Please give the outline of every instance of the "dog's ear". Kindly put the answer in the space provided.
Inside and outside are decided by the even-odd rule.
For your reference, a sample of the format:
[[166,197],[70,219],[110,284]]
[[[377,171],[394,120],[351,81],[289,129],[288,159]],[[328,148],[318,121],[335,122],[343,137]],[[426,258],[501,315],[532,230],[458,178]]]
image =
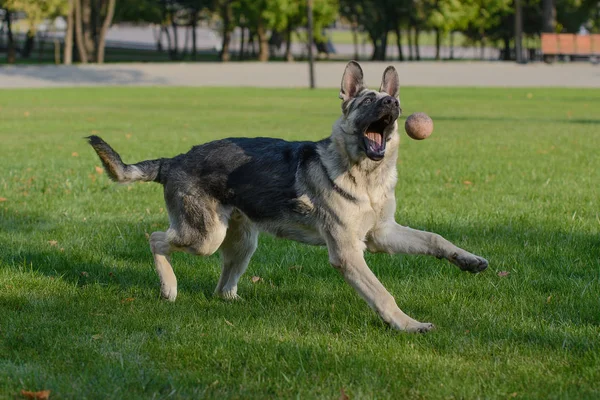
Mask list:
[[383,74],[381,85],[379,92],[384,92],[394,97],[398,97],[399,93],[399,78],[398,74],[396,70],[393,66],[388,66],[385,70]]
[[364,89],[363,72],[359,64],[355,61],[350,61],[346,67],[342,78],[341,87],[339,98],[345,101],[355,97],[360,91]]

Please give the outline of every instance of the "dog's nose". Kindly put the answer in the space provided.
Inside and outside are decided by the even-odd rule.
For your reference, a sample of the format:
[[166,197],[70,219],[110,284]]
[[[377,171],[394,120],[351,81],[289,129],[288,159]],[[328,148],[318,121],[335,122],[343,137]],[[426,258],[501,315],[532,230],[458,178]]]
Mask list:
[[392,96],[388,96],[383,99],[383,104],[389,106],[393,106],[397,107],[399,106],[399,102],[398,99]]

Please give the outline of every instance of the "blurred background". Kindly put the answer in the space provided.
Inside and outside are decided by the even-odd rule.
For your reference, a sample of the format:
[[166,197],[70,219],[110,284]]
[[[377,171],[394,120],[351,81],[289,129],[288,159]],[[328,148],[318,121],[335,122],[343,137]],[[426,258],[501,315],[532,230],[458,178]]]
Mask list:
[[0,0],[0,63],[33,64],[47,63],[58,64],[117,62],[245,61],[249,60],[286,62],[308,59],[310,41],[317,59],[324,60],[443,60],[567,61],[596,61],[600,51],[600,1],[594,0],[242,0]]

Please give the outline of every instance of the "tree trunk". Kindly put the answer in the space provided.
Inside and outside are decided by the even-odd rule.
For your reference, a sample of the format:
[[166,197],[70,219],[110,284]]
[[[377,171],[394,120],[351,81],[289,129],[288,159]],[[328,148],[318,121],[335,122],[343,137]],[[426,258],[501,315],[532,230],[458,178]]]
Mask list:
[[351,25],[352,34],[354,50],[354,60],[358,60],[359,58],[358,34],[358,23],[356,17],[354,17],[354,20]]
[[114,15],[115,7],[116,0],[108,0],[107,10],[102,27],[100,31],[98,40],[97,57],[97,63],[104,63],[105,51],[105,40],[107,32],[111,24]]
[[407,35],[409,55],[409,60],[412,61],[413,61],[414,57],[413,56],[413,51],[412,32],[413,31],[412,27],[409,27],[407,31]]
[[435,31],[435,41],[436,45],[435,60],[440,60],[440,56],[441,38],[441,32],[439,28],[436,28]]
[[542,25],[542,32],[553,33],[556,31],[556,8],[554,0],[543,0],[542,9],[543,22]]
[[191,20],[192,36],[192,50],[191,52],[192,56],[192,60],[196,61],[197,57],[197,39],[196,34],[197,22],[198,12],[197,10],[193,10],[192,21]]
[[404,57],[403,52],[401,40],[401,30],[399,26],[398,25],[395,29],[397,46],[399,55],[398,56],[399,61],[404,61]]
[[383,34],[381,40],[381,44],[379,56],[379,60],[381,61],[385,61],[386,59],[387,47],[388,35],[389,31],[386,30]]
[[485,42],[483,37],[481,40],[481,53],[480,57],[482,61],[483,60],[485,59]]
[[7,30],[8,41],[7,58],[7,63],[11,64],[15,63],[16,59],[16,52],[13,34],[12,33],[11,18],[11,14],[9,10],[5,8],[5,19]]
[[[264,21],[260,18],[257,25],[257,34],[259,42],[259,53],[258,60],[262,62],[268,61],[269,57],[269,51],[268,40],[265,27],[264,25]],[[313,46],[312,42],[310,45]]]
[[26,39],[20,53],[22,58],[29,58],[34,47],[35,41],[35,33],[34,33],[30,30],[29,30],[26,35]]
[[80,0],[80,6],[82,29],[83,44],[84,44],[88,61],[94,62],[96,57],[96,43],[95,36],[96,28],[95,19],[96,13],[91,0]]
[[452,60],[454,59],[454,31],[453,31],[451,32],[450,33],[450,50],[449,59]]
[[174,18],[174,16],[172,16],[172,21],[171,25],[173,32],[173,43],[172,41],[173,46],[171,47],[170,58],[172,60],[177,60],[178,58],[178,26]]
[[414,40],[416,56],[416,60],[419,61],[420,61],[421,58],[420,55],[419,40],[420,32],[418,27],[416,28],[415,29],[415,35]]
[[65,65],[71,65],[73,57],[72,58],[73,46],[73,26],[74,0],[69,0],[68,7],[67,24],[64,42],[64,61],[63,61]]
[[503,39],[504,49],[503,60],[506,61],[510,61],[511,59],[510,37],[508,36],[504,36]]
[[231,1],[226,1],[222,4],[221,11],[221,16],[223,23],[222,46],[220,57],[222,62],[228,62],[230,59],[230,54],[229,50],[231,39],[233,12],[232,13]]
[[162,26],[161,30],[163,31],[166,36],[167,42],[167,51],[170,57],[172,56],[172,44],[171,35],[167,26]]
[[74,0],[75,8],[75,36],[79,58],[79,59],[82,64],[86,64],[88,62],[88,58],[86,48],[84,43],[82,21],[81,0]]
[[255,58],[256,56],[255,37],[255,33],[253,32],[249,29],[249,36],[248,41],[247,43],[250,49],[250,53],[249,53],[251,58]]
[[240,46],[238,58],[240,61],[244,59],[245,45],[245,36],[246,30],[245,26],[242,26],[240,27],[241,31]]
[[293,29],[291,23],[287,23],[286,34],[286,42],[285,57],[288,62],[294,61],[294,59],[291,50],[292,35]]

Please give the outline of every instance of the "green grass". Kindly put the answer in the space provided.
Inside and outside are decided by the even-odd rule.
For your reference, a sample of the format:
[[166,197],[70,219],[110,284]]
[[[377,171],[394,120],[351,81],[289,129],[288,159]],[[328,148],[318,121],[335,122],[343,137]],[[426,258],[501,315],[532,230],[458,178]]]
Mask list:
[[[200,258],[178,253],[172,258],[179,281],[179,297],[175,303],[162,302],[145,234],[168,226],[159,184],[116,185],[95,170],[100,164],[82,137],[96,132],[110,142],[128,162],[177,154],[197,143],[230,136],[271,136],[289,139],[318,139],[326,135],[340,112],[336,90],[301,90],[138,88],[85,88],[49,90],[4,90],[0,92],[0,398],[13,398],[22,390],[52,389],[52,398],[328,398],[339,398],[341,388],[352,398],[539,398],[598,398],[600,394],[600,268],[599,256],[600,90],[531,89],[466,89],[408,88],[400,90],[405,115],[421,110],[429,113],[437,124],[432,138],[418,143],[401,134],[397,219],[405,225],[438,232],[460,246],[488,258],[491,268],[479,275],[463,273],[445,261],[425,257],[366,255],[367,262],[409,316],[436,323],[438,330],[426,335],[401,334],[388,329],[328,264],[326,250],[263,237],[238,290],[244,301],[229,303],[211,297],[219,275],[219,256]],[[251,276],[263,278],[252,284]]]

